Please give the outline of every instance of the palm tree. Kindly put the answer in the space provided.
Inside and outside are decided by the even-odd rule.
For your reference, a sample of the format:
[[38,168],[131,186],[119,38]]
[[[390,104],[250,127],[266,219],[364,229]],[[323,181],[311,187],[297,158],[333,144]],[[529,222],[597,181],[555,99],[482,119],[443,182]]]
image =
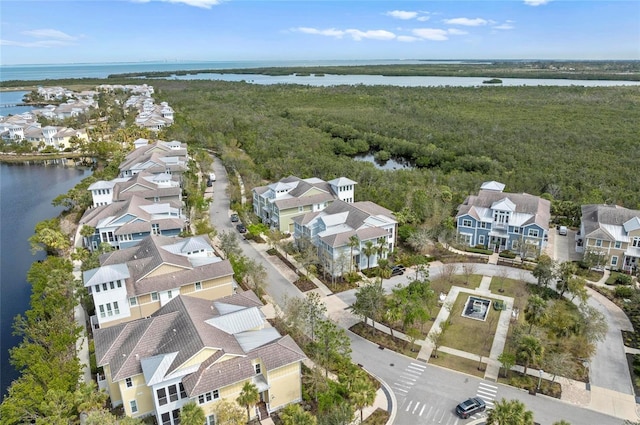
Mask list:
[[250,412],[250,407],[256,404],[260,399],[258,390],[256,386],[251,382],[247,381],[244,385],[239,395],[236,400],[241,406],[245,406],[247,413],[247,421],[251,421]]
[[370,260],[372,255],[376,254],[377,250],[377,248],[371,240],[365,242],[365,246],[362,250],[363,254],[367,257],[367,269],[371,268],[370,267]]
[[537,295],[532,295],[529,299],[525,311],[525,317],[530,325],[528,334],[531,334],[533,325],[537,325],[536,326],[540,325],[546,316],[546,309],[547,305],[546,301],[541,297]]
[[486,424],[489,425],[532,425],[534,424],[532,412],[527,410],[525,404],[518,400],[507,400],[503,398],[502,400],[496,402],[493,409],[488,412]]
[[363,408],[371,405],[374,403],[376,394],[376,388],[371,383],[371,382],[365,379],[358,379],[351,385],[351,389],[349,393],[349,398],[355,408],[360,410],[360,422],[363,422]]
[[306,411],[298,404],[290,404],[284,408],[280,414],[280,418],[282,421],[283,425],[317,425],[317,419],[311,413]]
[[194,402],[196,401],[191,401],[182,406],[180,413],[180,423],[183,425],[202,425],[206,420],[205,414],[203,409]]
[[359,248],[360,246],[360,241],[357,235],[352,235],[349,239],[350,254],[351,264],[350,271],[353,271],[354,259],[354,248]]
[[518,351],[517,356],[521,358],[524,362],[524,373],[526,376],[528,367],[530,363],[535,361],[542,356],[544,349],[539,339],[532,335],[524,335],[520,340],[518,344]]

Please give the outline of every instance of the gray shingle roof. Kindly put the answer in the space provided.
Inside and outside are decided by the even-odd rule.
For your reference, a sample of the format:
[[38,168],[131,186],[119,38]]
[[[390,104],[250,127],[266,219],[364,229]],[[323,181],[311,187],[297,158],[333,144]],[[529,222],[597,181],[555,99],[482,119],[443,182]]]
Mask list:
[[640,211],[628,209],[617,205],[591,204],[581,206],[582,216],[582,224],[584,228],[584,237],[599,239],[616,240],[616,236],[607,231],[604,227],[615,226],[623,227],[628,221],[640,216]]
[[[206,347],[217,349],[216,353],[201,363],[198,369],[183,379],[186,392],[191,397],[251,378],[255,373],[252,362],[258,358],[268,370],[303,360],[306,356],[289,336],[280,337],[275,330],[256,331],[256,341],[251,341],[250,332],[243,332],[240,337],[243,341],[242,346],[234,336],[206,323],[209,318],[219,315],[212,302],[194,297],[178,296],[148,318],[94,331],[97,363],[101,366],[110,365],[112,381],[118,381],[142,372],[149,381],[160,382],[163,375],[168,375],[189,359]],[[253,308],[258,300],[255,294],[245,292],[224,298],[222,304],[245,304]],[[245,352],[241,346],[252,347],[256,347]],[[223,357],[228,360],[220,361]]]

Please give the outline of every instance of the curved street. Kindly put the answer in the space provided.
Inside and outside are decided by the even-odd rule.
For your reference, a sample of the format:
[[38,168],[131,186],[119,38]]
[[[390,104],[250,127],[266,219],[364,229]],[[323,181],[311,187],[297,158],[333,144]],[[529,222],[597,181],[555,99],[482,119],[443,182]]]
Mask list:
[[[619,425],[623,419],[638,420],[635,400],[620,330],[632,328],[625,314],[616,306],[589,288],[589,303],[604,314],[610,327],[605,340],[598,344],[597,351],[591,363],[591,388],[572,388],[572,392],[582,394],[579,401],[563,401],[543,396],[532,396],[518,389],[421,362],[387,350],[382,350],[368,341],[348,332],[352,342],[352,359],[382,379],[389,387],[397,404],[393,407],[394,423],[401,424],[437,423],[454,425],[463,422],[455,416],[453,409],[458,402],[481,391],[496,395],[496,399],[505,398],[519,398],[535,413],[536,420],[545,424],[564,419],[575,425],[611,424]],[[210,221],[218,232],[237,232],[244,255],[263,264],[267,273],[266,292],[276,305],[281,305],[287,298],[305,296],[291,282],[296,279],[296,274],[266,254],[267,246],[247,241],[238,233],[230,219],[230,200],[227,192],[228,176],[220,161],[214,157],[213,170],[218,178],[213,184],[213,199],[210,205]],[[334,295],[323,293],[329,316],[346,328],[357,321],[346,309],[355,299],[355,289]],[[535,283],[535,278],[528,272],[518,269],[488,264],[478,264],[475,273],[487,276],[493,276],[506,269],[508,277]],[[384,288],[388,293],[395,285],[406,283],[411,270],[406,273],[384,281]],[[441,274],[442,266],[433,264],[430,269],[431,278]]]

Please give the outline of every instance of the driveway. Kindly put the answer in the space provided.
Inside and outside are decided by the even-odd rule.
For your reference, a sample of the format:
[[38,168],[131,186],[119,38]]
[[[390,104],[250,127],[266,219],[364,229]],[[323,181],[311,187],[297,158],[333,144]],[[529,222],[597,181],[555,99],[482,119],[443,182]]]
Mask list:
[[575,251],[576,237],[576,231],[569,229],[566,236],[559,235],[557,230],[554,228],[550,228],[549,235],[548,248],[546,251],[551,257],[553,259],[560,263],[567,261],[578,261],[582,259],[582,254]]

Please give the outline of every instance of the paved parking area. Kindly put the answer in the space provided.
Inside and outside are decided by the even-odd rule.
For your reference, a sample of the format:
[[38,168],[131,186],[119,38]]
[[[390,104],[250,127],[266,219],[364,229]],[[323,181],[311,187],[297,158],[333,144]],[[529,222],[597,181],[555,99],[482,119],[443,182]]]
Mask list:
[[548,255],[559,263],[567,261],[577,261],[582,258],[582,254],[575,251],[576,231],[569,229],[566,236],[562,236],[558,234],[558,231],[555,227],[551,229],[550,228],[548,245],[546,251]]

